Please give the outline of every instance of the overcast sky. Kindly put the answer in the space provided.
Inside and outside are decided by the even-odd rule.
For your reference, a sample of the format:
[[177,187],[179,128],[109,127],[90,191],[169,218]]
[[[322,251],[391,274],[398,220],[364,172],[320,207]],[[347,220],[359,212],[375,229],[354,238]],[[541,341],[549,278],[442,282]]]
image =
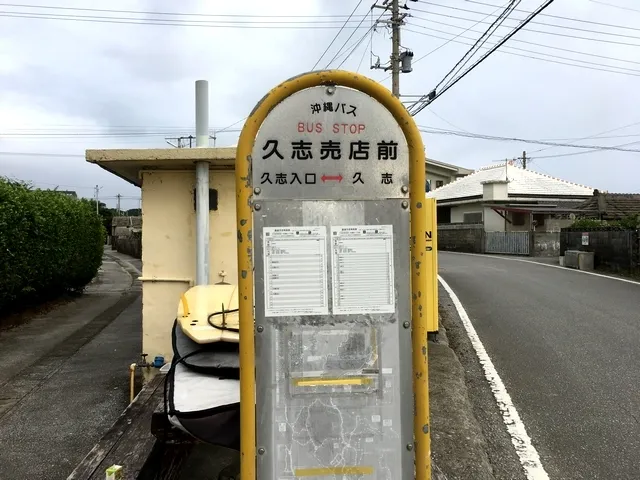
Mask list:
[[[292,0],[231,2],[219,0],[92,0],[40,0],[30,5],[147,12],[141,14],[2,6],[0,16],[0,174],[31,181],[38,187],[76,190],[81,196],[92,197],[94,184],[101,185],[100,195],[112,207],[117,194],[123,195],[122,208],[138,207],[139,189],[84,161],[85,149],[169,147],[164,137],[194,134],[194,81],[208,79],[210,91],[210,127],[220,129],[243,119],[262,96],[281,81],[312,68],[359,0]],[[630,144],[623,148],[640,149],[640,9],[638,0],[557,0],[543,13],[582,21],[541,15],[426,109],[415,117],[419,126],[485,135],[606,146]],[[640,192],[640,153],[601,151],[576,155],[545,157],[585,151],[581,149],[425,133],[428,157],[474,169],[520,155],[524,149],[532,159],[530,169],[603,190],[618,192]],[[425,94],[439,82],[486,29],[491,16],[506,0],[432,0],[407,3],[411,15],[402,31],[402,46],[413,51],[417,60],[457,35],[461,35],[414,64],[413,72],[401,76],[401,94]],[[364,0],[348,25],[316,68],[337,67],[347,57],[341,68],[359,71],[391,87],[387,72],[370,68],[371,49],[384,65],[390,53],[390,35],[382,25],[348,56],[344,53],[328,65],[372,5]],[[523,0],[510,18],[522,19],[544,0]],[[309,18],[215,17],[202,15],[313,15]],[[235,145],[238,132],[218,133],[216,146]],[[115,22],[163,23],[187,20],[190,26],[107,23],[103,17],[116,17]],[[368,16],[346,45],[357,44],[371,24]],[[518,23],[509,19],[488,44],[493,43]],[[247,28],[230,27],[230,21],[261,22],[241,24]],[[198,16],[169,16],[161,13],[202,14]],[[554,49],[531,44],[550,44]]]

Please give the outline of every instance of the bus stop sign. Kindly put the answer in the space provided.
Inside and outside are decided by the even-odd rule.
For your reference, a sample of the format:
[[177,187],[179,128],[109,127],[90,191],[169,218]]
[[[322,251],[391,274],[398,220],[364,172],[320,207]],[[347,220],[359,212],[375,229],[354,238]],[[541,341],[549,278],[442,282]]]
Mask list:
[[414,476],[414,398],[412,386],[412,324],[410,228],[410,167],[408,141],[393,114],[375,98],[357,89],[330,83],[302,89],[285,97],[268,112],[255,136],[250,161],[255,311],[255,371],[257,479],[264,480],[312,478],[403,480]]

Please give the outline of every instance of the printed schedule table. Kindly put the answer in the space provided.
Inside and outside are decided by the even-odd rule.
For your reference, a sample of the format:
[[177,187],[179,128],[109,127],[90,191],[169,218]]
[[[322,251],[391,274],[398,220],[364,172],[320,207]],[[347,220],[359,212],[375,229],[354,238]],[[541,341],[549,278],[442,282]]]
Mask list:
[[393,233],[391,224],[378,226],[356,226],[332,227],[332,280],[333,300],[332,305],[334,314],[391,313],[395,312],[395,299],[393,253]]
[[265,227],[263,230],[264,240],[265,282],[265,316],[328,315],[327,263],[326,246],[326,227]]

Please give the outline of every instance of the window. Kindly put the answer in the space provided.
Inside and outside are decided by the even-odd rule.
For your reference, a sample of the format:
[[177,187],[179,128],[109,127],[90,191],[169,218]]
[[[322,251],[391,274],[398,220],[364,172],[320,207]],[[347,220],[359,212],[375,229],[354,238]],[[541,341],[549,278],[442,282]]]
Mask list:
[[463,213],[463,223],[482,223],[483,217],[483,216],[482,212],[471,212],[467,213]]
[[[218,209],[218,191],[215,189],[209,189],[209,210],[212,211],[217,211]],[[196,209],[196,191],[194,188],[193,193],[193,204],[194,212]]]
[[533,215],[533,219],[536,223],[535,222],[536,227],[540,227],[544,226],[545,222],[545,215],[543,214],[535,214]]
[[446,224],[451,223],[451,207],[447,207],[439,206],[437,208],[437,223],[440,224]]
[[515,226],[524,226],[525,224],[525,213],[523,212],[512,212],[512,225]]
[[442,180],[436,180],[436,188],[439,188],[443,186],[444,185],[444,181]]

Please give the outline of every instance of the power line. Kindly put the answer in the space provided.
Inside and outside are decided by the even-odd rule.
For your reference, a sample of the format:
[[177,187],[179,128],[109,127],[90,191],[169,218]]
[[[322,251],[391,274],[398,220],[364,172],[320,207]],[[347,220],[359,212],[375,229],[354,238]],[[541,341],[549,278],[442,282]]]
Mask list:
[[363,0],[360,0],[340,29],[336,34],[330,43],[311,69],[313,72],[317,66],[336,40],[349,21],[361,4]]
[[[472,46],[463,57],[445,77],[434,87],[434,91],[438,89],[443,83],[446,78],[456,70],[456,73],[460,72],[465,65],[470,61],[473,56],[486,42],[489,38],[502,24],[507,18],[512,11],[514,7],[520,3],[520,0],[512,0],[503,11],[490,25],[486,31],[482,33],[480,37],[476,40]],[[445,88],[450,84],[454,77],[453,75],[444,85],[443,88]],[[459,64],[461,67],[457,68]]]
[[[420,57],[414,61],[414,64],[422,60],[445,46],[463,34],[470,30],[475,26],[481,23],[481,21],[487,19],[500,9],[504,8],[504,5],[495,10],[490,14],[486,15],[483,19],[477,22],[458,34],[452,38],[446,41],[439,46]],[[387,77],[381,81],[384,81],[390,77]]]
[[[527,53],[532,53],[538,55],[542,55],[546,57],[556,58],[584,64],[621,70],[623,71],[612,70],[612,72],[632,75],[635,74],[640,74],[640,70],[623,67],[619,67],[614,65],[610,65],[573,58],[566,57],[538,51],[519,48],[511,46],[505,46],[504,48]],[[411,25],[427,30],[451,35],[451,33],[435,29],[432,29],[418,25]],[[460,38],[471,40],[469,37],[461,37]],[[414,33],[420,34],[420,32],[411,31]],[[527,57],[525,54],[521,56]],[[528,58],[534,58],[533,56]]]
[[12,152],[0,151],[0,155],[17,156],[43,157],[56,157],[67,158],[71,157],[78,158],[85,158],[85,155],[77,154],[59,154],[55,153],[35,152]]
[[[146,19],[127,17],[86,16],[78,15],[46,14],[22,12],[14,12],[0,11],[0,17],[13,18],[71,21],[98,23],[138,25],[171,26],[193,27],[216,28],[262,29],[303,29],[314,30],[331,29],[338,28],[337,25],[308,25],[301,22],[250,22],[247,24],[242,24],[238,22],[229,22],[217,21],[214,23],[211,21],[200,21],[190,20],[186,21],[178,20],[166,20]],[[346,26],[342,28],[364,28],[358,27]],[[275,24],[280,23],[284,25]]]
[[[341,68],[348,58],[352,55],[367,36],[371,34],[370,43],[372,42],[373,32],[379,21],[384,13],[384,11],[374,22],[373,19],[369,28],[359,40],[341,54],[340,52],[344,47],[353,34],[347,39],[343,45],[338,51],[338,52],[330,62],[328,63],[326,69],[337,58],[338,58],[342,55],[347,51],[350,51],[337,68]],[[371,18],[373,18],[373,9],[371,9]],[[365,51],[366,54],[366,48]]]
[[[419,130],[424,133],[440,135],[450,135],[485,140],[502,141],[519,142],[532,144],[547,145],[558,147],[563,147],[587,149],[591,149],[603,151],[619,151],[636,153],[640,153],[640,149],[627,149],[616,146],[584,145],[583,144],[550,142],[550,141],[531,139],[527,139],[516,137],[506,137],[454,131],[436,130],[431,129],[422,126],[418,126]],[[636,143],[640,142],[631,142],[631,144]]]
[[[596,42],[620,45],[640,47],[640,44],[636,44],[632,43],[609,40],[587,37],[566,34],[555,32],[551,32],[539,30],[531,29],[527,29],[528,32],[556,36],[571,38]],[[453,18],[468,21],[475,21],[472,19],[467,18],[450,15],[446,15],[440,14],[440,16],[444,16],[449,18]],[[435,21],[426,19],[419,17],[413,17],[425,20],[435,22]],[[483,21],[479,23],[489,23],[484,21]],[[635,38],[640,38],[640,37],[632,37]],[[462,28],[458,26],[454,27]]]
[[[325,69],[328,69],[331,64],[338,56],[342,50],[351,39],[356,32],[358,28],[360,28],[362,24],[367,17],[364,15],[357,27],[353,30],[349,36],[338,50],[332,59],[326,64]],[[360,41],[360,43],[373,28],[372,24],[367,30]],[[359,7],[363,0],[360,0],[353,12]],[[340,32],[338,32],[337,38]],[[348,58],[350,54],[346,57]]]
[[625,7],[611,4],[600,1],[594,0],[589,0],[594,3],[595,3],[614,8],[616,8],[624,10],[636,12],[640,12],[640,10],[631,8],[629,7]]
[[[531,24],[541,25],[544,26],[585,32],[618,37],[636,39],[640,39],[638,36],[628,35],[617,33],[597,31],[595,30],[556,24],[544,22],[538,22],[532,21]],[[438,7],[457,10],[480,15],[484,15],[486,13],[473,10],[465,9],[443,5],[427,2],[422,2]],[[473,19],[469,19],[452,15],[448,15],[431,11],[416,9],[412,9],[417,12],[454,18],[463,20],[474,21]],[[520,21],[521,19],[512,18],[515,21]],[[533,32],[536,30],[528,30]]]
[[84,11],[108,13],[121,13],[147,15],[178,16],[214,17],[260,18],[343,18],[348,15],[335,15],[261,15],[239,14],[214,14],[196,13],[174,12],[141,11],[133,10],[125,10],[103,9],[59,6],[37,5],[22,4],[0,3],[0,6],[16,7],[21,8],[32,8],[79,11]]
[[[635,122],[633,123],[614,128],[605,130],[598,133],[597,134],[575,139],[575,141],[579,141],[589,139],[597,138],[608,133],[625,129],[633,126],[640,125],[640,122]],[[535,153],[550,149],[555,147],[547,147],[542,149],[536,150],[530,153]]]
[[[554,15],[546,13],[543,13],[539,15],[542,17],[553,18],[576,22],[609,27],[631,30],[640,31],[640,29],[635,27],[630,27],[621,25],[611,24],[568,17]],[[474,0],[464,0],[468,3],[477,4],[485,6],[495,7],[495,5],[490,3],[482,2]],[[529,14],[530,11],[516,9],[517,12]],[[421,3],[427,3],[426,1]]]
[[[543,145],[547,145],[551,148],[556,147],[576,148],[585,149],[596,151],[619,151],[635,153],[640,153],[640,149],[626,149],[621,147],[625,146],[640,143],[640,140],[616,146],[587,145],[571,143],[565,143],[555,142],[543,139],[530,139],[473,133],[473,132],[449,130],[419,125],[418,127],[420,131],[427,134],[457,136],[482,140],[518,142]],[[26,152],[13,152],[1,151],[0,155],[13,156],[76,158],[84,158],[85,156],[80,154],[66,153]],[[594,138],[600,135],[640,124],[640,122],[634,123],[611,129],[589,137],[582,137],[581,139]],[[556,156],[535,156],[534,158],[550,158]],[[569,154],[560,154],[559,156],[565,156]],[[542,151],[541,149],[534,152]]]
[[[345,52],[348,51],[348,53],[341,62],[341,63],[335,68],[340,69],[344,63],[348,60],[362,43],[364,40],[369,34],[373,29],[373,27],[371,27],[352,47],[350,50],[345,50]],[[362,59],[364,58],[364,54],[366,54],[366,49],[365,49],[363,54]],[[330,61],[328,65],[327,63],[327,68],[328,68],[331,62]]]
[[[371,27],[369,31],[369,40],[367,46],[363,51],[363,53],[357,68],[355,72],[359,72],[360,69],[364,59],[367,52],[368,51],[372,52],[373,32],[374,25],[373,20],[373,13],[371,10]],[[370,59],[371,61],[371,57],[370,55]]]
[[[526,55],[503,50],[498,50],[499,53],[537,60],[557,64],[570,66],[580,68],[596,71],[601,71],[610,73],[614,73],[632,76],[637,76],[639,75],[629,72],[616,70],[612,70],[605,68],[599,68],[554,60],[546,58],[535,57],[530,55]],[[410,32],[443,40],[448,40],[440,36],[408,29],[406,30]],[[470,43],[459,41],[461,40],[451,40],[458,44],[470,45]],[[570,61],[577,62],[581,61],[577,59],[570,59]],[[521,50],[514,47],[507,46],[506,48]],[[550,55],[540,52],[535,52],[540,55]],[[606,66],[610,68],[622,68],[624,67]],[[445,32],[449,34],[451,33]]]
[[504,37],[471,66],[439,92],[435,92],[435,88],[429,95],[424,97],[422,104],[416,107],[410,114],[415,115],[425,108],[457,83],[481,63],[490,55],[506,42],[510,38],[523,28],[539,13],[549,6],[555,0],[546,0],[546,2],[542,5],[508,34]]
[[[554,158],[570,156],[580,155],[592,153],[602,151],[601,149],[594,149],[580,152],[576,152],[561,154],[552,155],[536,156],[532,158],[539,159]],[[640,141],[634,141],[636,142],[631,142],[618,145],[616,147],[628,146],[640,143]],[[552,148],[554,147],[549,147]]]
[[445,123],[455,128],[464,132],[469,133],[468,131],[450,122],[449,121],[438,114],[430,108],[426,109],[432,114]]
[[[640,64],[640,62],[626,59],[622,59],[613,57],[575,50],[563,48],[551,45],[534,42],[518,39],[511,40],[514,42],[532,45],[572,53],[606,59],[621,62],[627,63]],[[423,19],[419,17],[414,17],[428,22],[450,27],[460,29],[464,29],[461,26],[429,19]],[[476,30],[472,30],[473,26],[477,25],[480,21],[473,25],[454,37],[455,39],[468,31],[476,33],[481,33]],[[417,24],[411,24],[420,28],[427,28],[418,24]],[[440,31],[442,33],[451,34],[453,33]],[[433,31],[439,31],[434,29],[433,29]]]
[[576,138],[553,138],[545,139],[543,140],[556,141],[577,141],[589,138],[606,139],[621,138],[640,137],[640,133],[636,133],[634,134],[614,135],[606,136],[596,135],[588,137]]

